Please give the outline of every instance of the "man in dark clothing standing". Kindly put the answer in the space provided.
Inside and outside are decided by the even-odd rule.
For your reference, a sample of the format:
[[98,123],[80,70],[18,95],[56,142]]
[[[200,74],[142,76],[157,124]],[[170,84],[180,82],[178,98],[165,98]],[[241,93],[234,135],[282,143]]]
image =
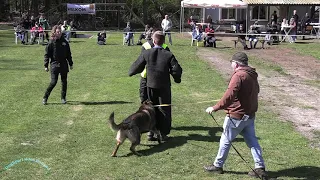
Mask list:
[[278,18],[277,13],[275,10],[274,12],[271,16],[271,25],[273,21],[276,25],[277,24],[277,20]]
[[[162,48],[162,46],[165,40],[164,34],[160,31],[156,31],[153,36],[153,42],[154,46],[152,49],[142,52],[138,58],[131,66],[129,72],[129,76],[131,76],[143,72],[146,66],[147,76],[146,74],[147,80],[148,96],[151,101],[156,105],[163,104],[171,104],[171,90],[170,73],[176,83],[180,83],[181,81],[182,69],[175,57],[172,53]],[[171,127],[171,106],[164,106],[156,108],[157,129],[160,130],[163,140],[165,140],[169,137],[166,136],[170,133]]]
[[227,114],[225,118],[223,127],[224,129],[220,139],[220,143],[218,153],[213,164],[204,167],[205,170],[211,172],[220,174],[224,174],[223,167],[224,163],[226,160],[231,146],[231,142],[235,139],[238,134],[242,135],[247,145],[250,149],[255,163],[255,170],[248,173],[249,176],[258,177],[262,179],[268,176],[265,170],[265,164],[262,155],[262,151],[255,134],[255,114],[258,108],[258,102],[259,84],[257,79],[258,75],[254,68],[248,67],[248,58],[246,54],[242,52],[238,52],[233,55],[231,62],[231,66],[234,72],[232,76],[227,89],[223,96],[217,104],[206,109],[206,112],[210,114],[219,110],[225,110]]
[[[308,24],[309,26],[310,20],[310,18],[307,12],[303,18],[302,17],[301,24],[301,30],[303,35],[307,34],[306,33],[306,28]],[[303,39],[305,39],[305,36],[303,36]]]
[[292,31],[295,31],[293,32],[295,36],[296,35],[298,30],[298,26],[299,16],[297,14],[297,10],[294,10],[293,12],[293,16],[292,16],[294,19],[296,26],[296,28],[293,28]]
[[69,44],[62,35],[60,26],[56,25],[57,26],[54,26],[51,32],[52,33],[51,38],[47,46],[46,46],[44,58],[44,63],[45,71],[48,72],[49,58],[50,60],[51,81],[47,89],[43,98],[43,104],[46,105],[51,92],[57,83],[59,74],[60,74],[62,83],[61,98],[61,100],[62,104],[66,104],[67,80],[67,75],[69,71],[69,65],[71,70],[72,68],[73,70],[73,63]]

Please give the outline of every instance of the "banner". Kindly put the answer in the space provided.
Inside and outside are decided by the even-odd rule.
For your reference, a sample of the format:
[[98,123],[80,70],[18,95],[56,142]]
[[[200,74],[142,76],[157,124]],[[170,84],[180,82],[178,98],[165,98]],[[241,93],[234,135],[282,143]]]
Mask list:
[[87,4],[83,5],[75,4],[67,4],[67,14],[95,14],[95,4]]

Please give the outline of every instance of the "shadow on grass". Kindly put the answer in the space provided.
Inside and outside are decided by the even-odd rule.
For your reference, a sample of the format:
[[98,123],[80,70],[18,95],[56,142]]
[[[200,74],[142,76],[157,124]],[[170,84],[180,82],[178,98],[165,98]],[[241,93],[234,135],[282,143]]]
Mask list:
[[[189,136],[193,136],[193,140],[192,138],[191,140],[203,141],[212,142],[219,142],[220,140],[220,136],[218,136],[214,135],[218,132],[222,132],[222,127],[214,127],[196,126],[183,126],[179,127],[173,127],[172,130],[192,131],[208,131],[209,136],[204,136],[197,134],[189,134]],[[244,139],[242,138],[238,138],[242,136],[240,134],[235,140],[234,138],[233,142],[244,142]]]
[[[283,179],[280,177],[287,177],[295,179],[308,180],[315,180],[319,179],[320,175],[320,167],[310,166],[300,166],[298,167],[291,168],[289,169],[285,169],[277,171],[268,171],[269,180],[275,179],[279,180]],[[244,175],[248,173],[248,172],[227,171],[226,171],[225,172],[225,173],[241,175]]]
[[[121,101],[102,101],[98,102],[90,101],[86,102],[76,101],[68,101],[68,104],[73,105],[99,105],[114,104],[128,104],[133,102]],[[53,104],[52,102],[51,104]]]
[[295,44],[309,44],[314,42],[305,42],[297,41],[299,42],[295,42]]
[[[143,145],[145,146],[149,146],[150,148],[151,149],[147,149],[138,151],[140,153],[144,155],[142,156],[148,156],[157,153],[165,151],[169,149],[179,147],[189,142],[187,141],[196,141],[215,142],[219,142],[220,138],[220,136],[216,136],[216,133],[220,131],[220,128],[216,127],[191,126],[190,127],[186,126],[182,126],[184,127],[180,127],[172,128],[172,130],[183,130],[187,131],[194,130],[199,130],[208,131],[208,136],[197,134],[189,134],[186,136],[175,136],[170,138],[167,142],[161,144]],[[200,148],[206,148],[208,147],[201,146],[196,143],[190,142],[188,143],[194,146],[198,146]],[[233,141],[244,141],[242,140],[244,139],[238,138]],[[131,153],[126,156],[130,156],[134,154]]]
[[216,47],[216,49],[231,49],[233,48],[228,46],[225,46],[221,47]]
[[72,41],[72,40],[68,43],[70,44],[77,43],[82,43],[87,41],[80,40],[76,40]]
[[297,167],[291,168],[289,169],[285,169],[273,172],[268,172],[269,176],[274,178],[283,176],[286,177],[291,177],[295,179],[300,178],[298,179],[305,180],[315,180],[320,178],[320,167],[310,166],[299,166]]

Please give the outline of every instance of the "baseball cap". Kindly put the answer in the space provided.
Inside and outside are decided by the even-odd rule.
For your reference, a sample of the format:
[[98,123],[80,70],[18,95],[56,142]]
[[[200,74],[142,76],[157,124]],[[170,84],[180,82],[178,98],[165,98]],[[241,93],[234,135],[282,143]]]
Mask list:
[[243,65],[248,65],[248,59],[247,55],[243,52],[239,52],[235,53],[232,57],[232,58],[230,62],[231,62],[233,61]]

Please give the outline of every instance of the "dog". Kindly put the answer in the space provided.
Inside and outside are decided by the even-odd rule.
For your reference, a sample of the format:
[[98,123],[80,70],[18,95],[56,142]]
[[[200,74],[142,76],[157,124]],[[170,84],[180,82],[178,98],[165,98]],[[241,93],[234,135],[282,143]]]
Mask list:
[[132,153],[138,156],[142,155],[135,150],[136,146],[140,144],[141,136],[142,133],[145,133],[150,131],[156,134],[157,138],[159,144],[161,144],[161,138],[160,131],[156,129],[156,116],[155,109],[151,101],[147,100],[141,104],[141,105],[138,111],[123,120],[123,122],[117,125],[114,121],[114,112],[112,112],[109,118],[109,124],[111,128],[112,129],[118,132],[116,138],[117,142],[116,147],[111,156],[115,158],[119,147],[125,140],[127,138],[131,141],[131,145],[130,149]]

